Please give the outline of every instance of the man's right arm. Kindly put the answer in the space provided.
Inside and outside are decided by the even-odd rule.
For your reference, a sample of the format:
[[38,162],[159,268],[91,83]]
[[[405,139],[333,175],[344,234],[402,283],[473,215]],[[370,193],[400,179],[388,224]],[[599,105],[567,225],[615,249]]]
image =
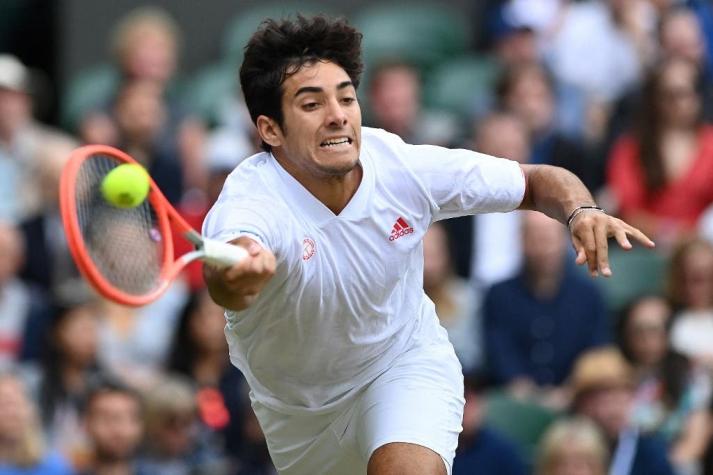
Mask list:
[[227,269],[216,268],[207,264],[203,266],[203,273],[210,295],[216,303],[230,310],[239,311],[246,309],[253,303],[264,287],[274,274],[276,265],[274,254],[246,235],[230,242],[245,248],[248,252],[248,257],[241,262]]

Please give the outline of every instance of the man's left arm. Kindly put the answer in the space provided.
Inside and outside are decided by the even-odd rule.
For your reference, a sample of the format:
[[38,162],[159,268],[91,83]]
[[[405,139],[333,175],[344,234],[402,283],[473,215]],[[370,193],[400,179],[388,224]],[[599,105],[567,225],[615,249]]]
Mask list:
[[536,210],[569,226],[572,242],[576,252],[576,264],[587,264],[591,275],[596,276],[600,273],[604,276],[611,276],[608,255],[608,238],[613,236],[623,249],[628,250],[632,248],[630,237],[648,247],[653,248],[654,244],[645,234],[621,220],[596,209],[586,208],[596,206],[594,199],[582,182],[572,173],[562,168],[545,165],[521,165],[526,183],[525,195],[518,209]]

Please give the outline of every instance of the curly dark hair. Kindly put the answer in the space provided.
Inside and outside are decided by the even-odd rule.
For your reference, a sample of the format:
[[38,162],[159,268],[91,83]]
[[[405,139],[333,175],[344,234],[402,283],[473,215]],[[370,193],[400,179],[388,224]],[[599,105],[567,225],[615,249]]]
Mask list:
[[[357,88],[363,68],[361,56],[361,43],[362,35],[344,19],[333,20],[321,15],[308,18],[298,14],[296,20],[284,19],[279,21],[268,19],[264,21],[245,47],[244,59],[240,71],[240,83],[252,121],[256,123],[259,116],[264,115],[273,119],[282,127],[283,123],[283,114],[281,109],[282,87],[285,80],[300,70],[302,66],[321,61],[331,61],[345,70],[355,88]],[[271,150],[271,146],[263,141],[262,147],[266,152]]]

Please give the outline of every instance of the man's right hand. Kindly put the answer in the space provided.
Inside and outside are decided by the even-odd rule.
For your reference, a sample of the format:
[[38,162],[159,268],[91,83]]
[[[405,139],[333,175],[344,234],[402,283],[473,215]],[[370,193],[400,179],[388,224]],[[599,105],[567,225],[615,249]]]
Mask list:
[[244,310],[252,304],[264,287],[274,274],[276,265],[275,256],[270,250],[266,249],[249,237],[243,236],[230,243],[245,248],[249,254],[243,261],[228,268],[217,268],[206,264],[203,268],[204,278],[206,282],[211,296],[216,303],[228,309],[237,311]]

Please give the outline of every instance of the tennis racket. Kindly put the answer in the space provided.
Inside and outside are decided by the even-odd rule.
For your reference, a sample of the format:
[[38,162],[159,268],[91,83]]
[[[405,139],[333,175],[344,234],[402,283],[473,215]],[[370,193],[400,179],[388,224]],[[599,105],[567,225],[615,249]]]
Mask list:
[[[242,247],[204,238],[186,222],[170,204],[151,178],[150,191],[145,201],[134,208],[119,208],[106,201],[100,189],[104,176],[123,163],[138,163],[124,152],[112,147],[101,145],[88,145],[76,149],[71,155],[62,172],[60,183],[60,209],[64,229],[72,256],[83,276],[103,296],[122,305],[143,306],[157,299],[187,264],[198,259],[220,267],[229,267],[245,258],[248,254]],[[173,230],[190,242],[196,249],[174,259]]]

